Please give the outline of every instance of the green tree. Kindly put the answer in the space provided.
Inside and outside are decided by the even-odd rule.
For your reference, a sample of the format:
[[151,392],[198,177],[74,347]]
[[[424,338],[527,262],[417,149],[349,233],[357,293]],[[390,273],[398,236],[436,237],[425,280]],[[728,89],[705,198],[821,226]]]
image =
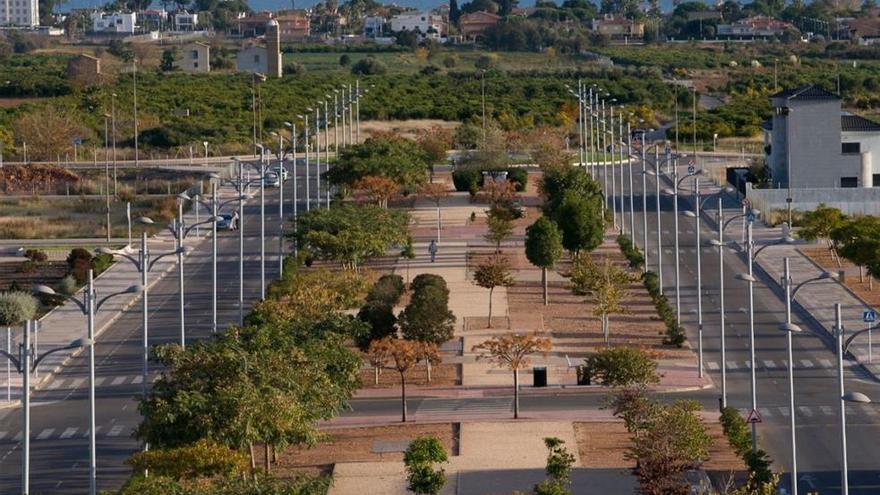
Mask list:
[[154,449],[136,453],[124,462],[132,467],[134,472],[140,472],[149,471],[151,475],[170,478],[177,480],[221,476],[230,476],[239,475],[247,471],[249,461],[245,455],[224,445],[220,445],[206,439],[201,439],[192,444],[177,447],[162,449]]
[[587,371],[592,379],[598,379],[604,386],[615,387],[626,387],[634,385],[645,385],[659,382],[659,376],[656,371],[657,363],[643,350],[631,347],[604,348],[586,358],[585,365]]
[[836,247],[832,242],[832,232],[841,226],[846,222],[847,218],[838,208],[830,207],[821,202],[814,210],[805,213],[799,223],[800,227],[797,232],[798,236],[808,241],[822,241],[827,242],[833,256],[837,256]]
[[878,261],[880,257],[880,217],[865,216],[847,220],[831,231],[831,238],[839,246],[839,254],[859,267],[860,282],[864,282],[864,268],[869,265]]
[[474,272],[474,283],[479,286],[484,288],[489,289],[489,307],[487,328],[492,328],[492,297],[496,287],[510,287],[516,283],[511,273],[510,259],[496,254],[491,257],[487,258],[478,265]]
[[359,180],[369,176],[378,177],[385,177],[393,180],[402,187],[415,187],[425,182],[428,166],[427,157],[423,149],[415,141],[403,138],[384,136],[369,138],[364,142],[342,150],[336,164],[325,175],[331,184],[351,186]]
[[414,493],[421,495],[437,495],[445,485],[447,481],[444,468],[434,469],[435,464],[447,462],[448,458],[445,449],[438,439],[431,437],[419,437],[411,442],[404,454],[404,463],[407,473],[408,489]]
[[293,235],[299,248],[315,258],[340,262],[346,268],[357,270],[362,263],[374,257],[385,255],[391,247],[404,245],[408,238],[408,215],[400,210],[385,209],[377,206],[344,204],[325,209],[313,209],[298,216],[297,229]]
[[634,280],[631,274],[613,263],[610,259],[606,258],[601,266],[594,263],[589,255],[584,253],[575,256],[570,273],[572,289],[575,294],[589,296],[594,304],[593,314],[601,319],[604,338],[606,345],[609,341],[610,327],[610,315],[624,313],[628,310],[621,303],[629,294],[627,287]]
[[353,64],[351,68],[351,74],[363,76],[367,75],[384,75],[387,71],[387,67],[384,63],[372,56],[367,56]]
[[500,248],[501,244],[513,234],[514,227],[512,218],[508,216],[495,214],[491,214],[487,216],[487,225],[488,231],[485,237],[486,240],[494,244],[496,249],[496,253],[500,253],[501,249]]
[[583,167],[553,164],[556,159],[549,157],[545,154],[538,157],[545,162],[543,179],[540,184],[539,188],[545,200],[543,209],[546,215],[553,218],[564,198],[567,191],[573,191],[582,196],[591,198],[603,196],[600,184],[591,177]]
[[448,291],[444,286],[431,285],[419,286],[414,290],[410,301],[398,317],[398,322],[403,335],[406,339],[432,343],[440,345],[451,339],[454,332],[455,316],[448,308]]
[[27,320],[33,319],[36,314],[38,306],[38,301],[31,295],[25,292],[11,291],[0,292],[0,326],[11,326],[20,324]]
[[172,48],[167,49],[163,50],[160,65],[160,70],[167,72],[173,71],[175,68],[175,62],[176,50]]
[[546,437],[544,440],[545,445],[549,451],[545,468],[545,472],[549,478],[534,487],[535,495],[561,495],[570,494],[568,488],[571,484],[570,472],[575,462],[575,456],[569,452],[564,445],[564,441],[555,437]]
[[440,363],[440,358],[435,344],[386,337],[386,338],[372,342],[369,347],[368,354],[370,361],[380,366],[388,366],[395,370],[399,373],[401,384],[402,423],[407,421],[406,390],[406,373],[411,369],[421,360],[425,360],[430,363]]
[[574,253],[582,251],[590,251],[602,244],[605,226],[604,215],[604,209],[601,199],[596,197],[585,197],[574,191],[567,191],[564,195],[563,199],[553,217],[562,232],[562,245],[568,250]]
[[548,289],[547,272],[548,268],[553,268],[563,253],[562,235],[557,225],[546,217],[542,216],[526,229],[525,250],[526,257],[532,264],[541,268],[542,274],[543,301],[546,306],[548,303]]

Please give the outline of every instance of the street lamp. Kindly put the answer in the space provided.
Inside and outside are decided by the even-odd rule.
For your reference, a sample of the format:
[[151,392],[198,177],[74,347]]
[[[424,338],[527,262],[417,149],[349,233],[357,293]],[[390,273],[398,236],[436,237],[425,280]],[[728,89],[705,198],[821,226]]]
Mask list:
[[[183,258],[185,251],[184,244],[184,240],[193,229],[198,229],[201,225],[216,224],[217,220],[216,214],[207,220],[198,222],[186,227],[183,212],[183,205],[185,201],[193,201],[193,199],[184,192],[178,195],[178,217],[168,228],[176,242],[178,261],[178,279],[179,285],[178,289],[179,295],[180,343],[181,347],[185,347],[185,316],[184,293],[184,267]],[[194,207],[198,208],[197,201]]]
[[674,238],[675,274],[676,318],[680,325],[681,317],[680,279],[679,231],[678,218],[678,192],[681,182],[685,180],[689,177],[695,177],[703,174],[703,170],[698,170],[690,171],[683,177],[679,179],[676,165],[674,165],[672,181],[673,183],[673,189],[664,189],[664,193],[673,196],[674,216],[674,229],[675,234]]
[[69,301],[73,302],[83,313],[87,318],[87,338],[85,342],[89,349],[88,362],[89,384],[89,495],[96,495],[96,419],[95,366],[95,313],[110,299],[116,296],[128,294],[137,294],[143,291],[143,287],[139,285],[133,285],[123,291],[110,294],[98,301],[94,285],[94,275],[91,268],[88,272],[88,281],[86,289],[83,294],[83,302],[72,296],[59,294],[50,287],[43,285],[35,285],[32,292],[52,296],[60,296]]
[[[110,249],[106,247],[101,247],[96,250],[99,254],[105,254],[123,258],[132,263],[141,274],[142,300],[142,325],[143,329],[142,356],[142,393],[145,400],[147,396],[149,364],[148,301],[149,287],[148,274],[159,260],[165,257],[177,254],[183,248],[178,248],[172,251],[161,253],[153,257],[148,248],[146,229],[141,232],[141,247],[137,258],[123,252]],[[139,217],[135,221],[144,226],[154,225],[153,220],[148,217]]]
[[[291,129],[291,136],[292,160],[293,164],[292,168],[293,180],[293,215],[294,231],[296,230],[298,213],[298,185],[296,153],[296,126],[294,122],[285,122],[284,124]],[[298,253],[296,240],[294,238],[294,255]]]
[[[737,274],[736,278],[747,282],[748,286],[749,308],[748,307],[749,321],[749,344],[750,350],[751,400],[752,410],[756,410],[757,406],[756,389],[756,373],[755,366],[756,364],[755,347],[754,314],[754,284],[756,280],[753,271],[754,260],[762,251],[770,246],[794,242],[793,238],[787,236],[763,246],[757,250],[754,250],[754,243],[752,235],[753,229],[753,224],[756,215],[756,211],[751,211],[746,215],[747,225],[747,236],[748,274]],[[752,434],[752,449],[753,453],[757,452],[757,428],[754,421],[751,428]]]
[[19,346],[18,357],[0,348],[0,354],[6,357],[12,364],[18,373],[22,375],[22,386],[23,390],[22,397],[23,424],[22,435],[22,494],[27,495],[29,491],[29,482],[30,466],[29,462],[30,450],[30,375],[35,371],[42,360],[51,354],[62,351],[76,349],[92,343],[85,339],[77,339],[66,346],[51,349],[38,356],[35,346],[31,344],[30,334],[35,322],[27,320],[22,342]]
[[842,453],[841,475],[842,495],[849,495],[847,450],[846,433],[845,404],[849,402],[868,404],[872,401],[866,396],[858,392],[854,392],[846,393],[844,385],[843,362],[843,355],[845,352],[845,348],[843,344],[845,329],[842,322],[842,316],[841,305],[837,302],[835,309],[836,324],[835,329],[837,340],[838,370],[838,393],[840,401],[841,455]]
[[[309,135],[309,123],[308,118],[312,108],[306,108],[306,113],[301,115],[299,114],[296,116],[304,121],[304,133],[305,165],[305,184],[306,206],[306,211],[310,211],[310,193],[309,170],[309,150],[310,146]],[[343,137],[344,139],[344,132]]]
[[285,173],[284,162],[285,155],[284,148],[284,138],[279,132],[271,131],[270,135],[274,136],[279,138],[279,149],[277,154],[278,160],[278,172],[277,172],[279,184],[278,233],[279,238],[278,243],[278,255],[279,277],[283,276],[284,254],[284,218],[283,214]]

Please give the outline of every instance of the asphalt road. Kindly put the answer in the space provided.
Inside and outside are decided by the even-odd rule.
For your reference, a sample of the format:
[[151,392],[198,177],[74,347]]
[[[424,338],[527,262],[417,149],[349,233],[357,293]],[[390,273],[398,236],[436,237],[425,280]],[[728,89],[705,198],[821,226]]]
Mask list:
[[[32,393],[31,426],[31,494],[83,494],[88,489],[88,405],[87,362],[85,353],[71,362],[47,387]],[[137,303],[103,333],[96,344],[98,490],[119,488],[131,473],[123,461],[142,446],[131,435],[141,420],[135,399],[141,392],[141,356],[142,337],[140,303]],[[187,339],[209,338],[211,332],[211,241],[207,240],[185,260]],[[222,326],[238,322],[238,232],[220,232],[218,248],[218,320]],[[157,345],[178,341],[178,312],[177,279],[175,270],[150,289],[150,345]],[[0,493],[17,493],[21,488],[21,408],[0,409]],[[259,228],[260,201],[258,197],[245,206],[245,288],[246,308],[259,298],[260,245]],[[266,198],[266,277],[269,282],[278,276],[278,188],[268,188]],[[293,178],[285,183],[285,215],[288,219],[293,206]],[[304,191],[304,178],[301,174],[299,182],[300,194]]]
[[[84,358],[76,359],[47,389],[35,392],[32,413],[32,493],[83,493],[87,485],[87,409]],[[840,493],[840,443],[835,356],[822,340],[807,333],[794,339],[800,493],[815,489],[824,495]],[[117,488],[130,474],[123,460],[140,447],[130,434],[140,421],[133,398],[140,392],[140,314],[137,306],[104,333],[98,343],[98,433],[99,489]],[[778,470],[790,468],[785,337],[776,327],[783,321],[784,302],[762,284],[756,284],[755,295],[758,406],[764,420],[758,427],[760,445],[770,453]],[[725,257],[725,296],[727,323],[728,404],[746,410],[750,405],[748,332],[746,283],[734,279],[734,273],[746,271],[745,263],[730,250]],[[880,492],[880,454],[874,446],[880,438],[874,406],[848,407],[847,411],[851,494],[867,494]],[[207,337],[210,332],[210,243],[187,259],[187,320],[190,338]],[[703,248],[703,273],[704,345],[706,369],[716,384],[720,384],[719,362],[718,264],[716,248]],[[0,493],[16,493],[20,480],[20,409],[0,410]],[[464,410],[500,414],[509,409],[509,397],[454,399],[413,398],[408,403],[416,418],[454,417]],[[177,338],[176,278],[172,274],[151,289],[151,344],[170,342]],[[683,319],[691,342],[696,345],[695,315],[689,313],[696,305],[693,220],[682,216],[680,241]],[[221,322],[237,321],[237,234],[221,234],[220,294]],[[246,207],[246,295],[251,302],[259,293],[258,200]],[[526,396],[521,398],[523,411],[563,411],[597,407],[601,397],[586,395]],[[670,299],[674,302],[671,201],[662,199],[664,279]],[[374,416],[398,414],[399,399],[354,400],[347,416]],[[858,367],[846,367],[846,389],[877,397],[878,385]],[[267,233],[277,231],[275,189],[267,197]],[[706,408],[717,407],[718,388],[686,395],[701,401]],[[649,260],[656,263],[655,216],[649,216]],[[277,258],[267,261],[267,279],[276,276]],[[648,180],[648,212],[653,214],[653,182]],[[293,180],[285,183],[286,208],[289,212]],[[636,212],[640,211],[640,178],[636,176]],[[278,241],[267,239],[267,252],[275,254]],[[641,241],[641,218],[636,216],[636,241]],[[795,322],[805,328],[810,325],[795,314]],[[727,199],[729,208],[738,208],[734,198]],[[704,221],[706,239],[713,233]]]

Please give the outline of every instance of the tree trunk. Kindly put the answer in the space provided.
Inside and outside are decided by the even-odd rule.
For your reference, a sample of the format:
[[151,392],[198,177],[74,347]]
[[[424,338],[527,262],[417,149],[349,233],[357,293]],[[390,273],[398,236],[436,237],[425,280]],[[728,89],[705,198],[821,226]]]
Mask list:
[[432,379],[432,366],[430,360],[426,359],[426,366],[427,382],[430,383]]
[[603,322],[603,332],[605,344],[607,345],[609,340],[609,317],[607,314],[602,316]]
[[272,444],[271,447],[272,459],[272,463],[274,464],[278,462],[278,457],[277,450],[274,444]]
[[543,301],[544,305],[549,305],[548,296],[548,290],[547,271],[547,267],[542,267],[542,275],[543,297]]
[[518,373],[518,369],[513,369],[514,379],[514,419],[518,419],[519,415],[519,386]]
[[491,288],[490,289],[489,310],[487,328],[492,328],[492,324],[491,320],[492,316],[492,299],[494,288],[495,287]]
[[250,467],[252,475],[252,477],[256,468],[256,462],[253,443],[249,443],[248,446],[250,463]]
[[379,384],[379,368],[378,366],[374,366],[374,382],[377,387]]
[[406,423],[407,419],[406,393],[406,383],[405,379],[404,372],[400,371],[401,379],[401,389],[402,411],[402,422]]
[[863,266],[859,265],[859,279],[860,283],[863,283],[864,281],[864,273]]
[[270,447],[269,442],[264,442],[264,454],[265,458],[264,460],[264,464],[265,474],[269,474],[271,469],[270,460]]

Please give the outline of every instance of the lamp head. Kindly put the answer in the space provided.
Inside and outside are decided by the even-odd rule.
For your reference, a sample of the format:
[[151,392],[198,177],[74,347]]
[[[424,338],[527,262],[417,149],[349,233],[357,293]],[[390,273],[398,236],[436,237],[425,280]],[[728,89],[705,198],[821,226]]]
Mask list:
[[214,172],[213,172],[209,174],[209,178],[214,179],[221,179],[220,175]]
[[73,348],[75,348],[87,346],[91,344],[93,340],[86,338],[78,338],[70,343],[68,347]]
[[135,222],[140,224],[143,225],[152,225],[155,223],[151,218],[144,216],[135,219]]
[[661,191],[665,194],[670,195],[674,195],[677,193],[672,189],[669,188],[665,188]]
[[756,280],[754,276],[747,273],[739,273],[735,275],[736,279],[744,281],[753,283],[757,281]]
[[50,287],[42,284],[34,284],[32,287],[32,292],[36,294],[40,294],[52,296],[57,295],[56,291]]
[[124,292],[124,293],[129,294],[137,294],[143,292],[143,286],[140,284],[136,284],[128,287]]
[[696,218],[697,216],[693,211],[689,210],[685,210],[684,212],[683,210],[683,215],[688,217],[691,218]]
[[817,276],[817,280],[835,279],[837,278],[837,274],[831,272],[825,271],[824,271]]
[[783,331],[794,333],[799,333],[803,331],[802,328],[795,324],[791,323],[784,323],[778,326],[778,328]]
[[114,255],[115,251],[107,247],[98,247],[95,251],[99,254],[110,255]]
[[188,201],[192,200],[192,198],[185,192],[181,192],[181,193],[177,195],[177,198],[181,200]]
[[873,401],[869,397],[862,393],[858,392],[847,392],[842,398],[844,401],[865,404],[869,404]]

